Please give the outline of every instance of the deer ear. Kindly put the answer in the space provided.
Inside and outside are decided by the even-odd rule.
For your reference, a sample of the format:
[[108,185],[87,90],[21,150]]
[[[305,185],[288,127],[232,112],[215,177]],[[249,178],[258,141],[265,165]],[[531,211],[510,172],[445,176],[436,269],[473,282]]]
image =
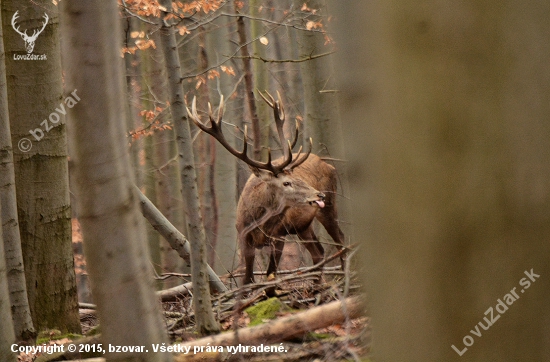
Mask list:
[[257,168],[253,166],[249,166],[249,167],[254,175],[264,181],[268,181],[272,179],[273,178],[273,174],[271,172],[261,169]]

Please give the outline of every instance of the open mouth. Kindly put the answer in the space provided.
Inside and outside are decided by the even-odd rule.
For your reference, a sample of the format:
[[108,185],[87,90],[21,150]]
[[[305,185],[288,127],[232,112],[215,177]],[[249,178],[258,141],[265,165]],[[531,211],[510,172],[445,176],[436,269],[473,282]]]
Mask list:
[[309,204],[313,206],[313,204],[317,204],[319,207],[320,208],[324,208],[325,206],[325,204],[323,200],[317,200],[313,201],[310,201]]

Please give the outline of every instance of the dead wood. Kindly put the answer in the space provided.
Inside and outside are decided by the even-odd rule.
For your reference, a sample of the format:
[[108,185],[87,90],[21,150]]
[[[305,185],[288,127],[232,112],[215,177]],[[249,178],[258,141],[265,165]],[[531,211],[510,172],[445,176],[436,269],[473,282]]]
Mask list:
[[[186,237],[173,226],[169,221],[139,189],[136,185],[135,188],[140,200],[141,209],[143,216],[147,219],[154,229],[158,231],[167,241],[170,245],[184,260],[189,261],[190,248],[190,244]],[[207,269],[211,287],[218,292],[224,292],[228,290],[226,286],[221,281],[217,275],[208,264]]]
[[[271,322],[258,326],[240,329],[233,332],[220,334],[184,343],[181,344],[182,347],[191,347],[193,351],[194,346],[226,346],[271,344],[300,336],[310,331],[342,323],[348,320],[360,317],[363,312],[361,303],[359,297],[351,297],[341,301],[335,301],[312,309],[275,320]],[[183,354],[176,354],[175,361],[181,361],[200,360],[199,354],[193,355],[187,355]],[[216,358],[210,352],[208,358]]]

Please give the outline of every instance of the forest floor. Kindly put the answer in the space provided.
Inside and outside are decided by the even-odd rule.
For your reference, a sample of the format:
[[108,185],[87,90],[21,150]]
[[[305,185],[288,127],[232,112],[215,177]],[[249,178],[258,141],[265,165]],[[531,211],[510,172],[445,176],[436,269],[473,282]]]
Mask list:
[[[292,315],[297,315],[301,312],[323,307],[332,302],[342,301],[348,296],[360,295],[355,273],[335,267],[325,267],[322,272],[311,267],[287,272],[281,271],[276,280],[260,282],[241,287],[236,287],[224,293],[214,294],[212,298],[214,311],[223,332],[245,329],[254,326],[279,320]],[[304,332],[289,338],[282,338],[276,343],[265,343],[265,345],[279,345],[284,352],[247,351],[244,347],[237,353],[226,355],[220,360],[253,361],[367,361],[370,343],[370,325],[368,317],[350,318],[346,316],[343,322],[330,323],[324,327]],[[183,292],[175,294],[167,298],[163,297],[162,305],[165,323],[172,343],[192,343],[199,339],[194,332],[195,325],[191,294]],[[83,335],[90,339],[88,343],[100,343],[96,336],[99,332],[99,322],[95,309],[90,309],[91,305],[81,305],[80,314]],[[61,344],[78,340],[77,336],[63,336],[53,332],[43,335],[37,344]],[[56,359],[44,359],[44,356],[20,354],[19,358],[20,362],[51,361]],[[264,343],[260,337],[254,344],[258,346]]]

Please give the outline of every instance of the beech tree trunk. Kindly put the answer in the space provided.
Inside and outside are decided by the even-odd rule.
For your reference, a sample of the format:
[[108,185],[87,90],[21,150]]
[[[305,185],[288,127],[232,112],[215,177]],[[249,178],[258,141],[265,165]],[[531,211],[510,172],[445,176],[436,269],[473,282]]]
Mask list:
[[[243,17],[237,17],[237,30],[239,41],[240,54],[242,58],[243,65],[244,83],[246,99],[246,104],[250,115],[252,132],[253,148],[254,156],[257,160],[261,158],[261,127],[258,115],[256,103],[254,97],[254,90],[252,68],[248,50],[248,42],[246,34],[246,29]],[[236,12],[239,13],[240,11],[236,0],[234,0]]]
[[[5,50],[7,49],[6,65],[12,144],[18,145],[14,150],[14,158],[19,226],[24,262],[28,299],[34,325],[37,330],[53,329],[81,333],[71,239],[71,217],[69,192],[66,129],[63,115],[79,100],[75,98],[68,100],[62,89],[61,55],[59,41],[58,9],[50,0],[39,0],[22,8],[20,1],[6,0],[1,3]],[[37,32],[46,24],[45,28],[36,39],[32,54],[38,57],[46,56],[45,60],[17,60],[13,58],[29,55],[23,39],[10,25],[15,11],[19,11],[16,26],[30,34]],[[49,17],[46,23],[45,14]]]
[[[2,321],[2,326],[0,329],[0,360],[8,362],[16,362],[16,355],[11,352],[11,347],[15,342],[14,326],[12,322],[12,317],[10,307],[10,296],[8,287],[7,270],[5,261],[4,244],[2,233],[0,231],[0,321]],[[2,47],[0,44],[0,54],[3,54]],[[0,216],[2,212],[2,206],[0,203]],[[1,44],[1,32],[0,34],[0,42]]]
[[[174,227],[183,234],[187,234],[185,223],[181,188],[182,186],[179,165],[177,158],[177,147],[173,128],[155,132],[153,136],[155,147],[154,155],[155,163],[155,173],[158,209]],[[168,104],[169,96],[167,87],[166,68],[163,51],[158,48],[150,51],[152,57],[150,87],[153,97],[157,101],[155,105],[163,109],[162,113],[157,117],[161,124],[170,124],[171,119]],[[160,242],[161,262],[163,272],[189,273],[190,266],[189,261],[185,263],[167,241],[161,238]],[[168,278],[164,284],[166,288],[181,284],[181,281],[175,278]],[[161,45],[160,32],[152,32],[151,37],[157,45]]]
[[[185,108],[183,96],[182,77],[174,29],[163,26],[161,36],[161,46],[164,52],[167,69],[167,73],[170,92],[170,106],[178,143],[178,157],[180,164],[182,183],[182,191],[189,236],[191,243],[191,261],[194,308],[198,334],[210,334],[219,332],[220,328],[215,318],[212,310],[211,299],[206,268],[207,262],[205,233],[202,221],[196,179],[197,181],[189,123]],[[167,10],[172,8],[172,0],[164,0],[160,2]]]
[[[269,143],[271,119],[271,109],[263,100],[259,95],[255,95],[257,100],[256,105],[260,138],[259,142],[261,150],[261,156],[265,159],[267,156],[267,147],[269,147]],[[253,89],[260,92],[269,91],[269,84],[267,66],[262,60],[256,59],[252,59],[253,73]],[[266,45],[262,44],[259,38],[264,36],[262,21],[253,20],[249,20],[251,38],[252,56],[265,58],[265,49]],[[249,0],[249,13],[252,18],[258,18],[262,16],[260,9],[263,4],[263,0]]]
[[[217,198],[218,214],[217,242],[215,251],[218,262],[214,267],[219,272],[226,273],[234,269],[238,265],[237,250],[236,214],[237,198],[237,170],[237,159],[220,145],[216,144],[215,171],[215,185]],[[231,23],[228,18],[220,18],[215,21],[216,30],[207,34],[207,47],[211,64],[221,64],[231,52],[229,39],[231,27]],[[213,106],[219,105],[221,93],[226,99],[224,114],[225,121],[233,124],[239,120],[235,110],[235,99],[230,99],[236,77],[220,72],[220,78],[209,81],[210,97]],[[236,128],[228,125],[224,125],[228,131],[228,141],[230,145],[235,146]]]
[[[148,250],[145,238],[143,221],[138,209],[138,197],[133,188],[134,176],[131,169],[124,131],[124,119],[126,111],[120,54],[121,39],[113,35],[121,32],[116,3],[110,2],[69,0],[61,2],[63,10],[64,51],[66,55],[65,80],[67,89],[79,89],[82,102],[69,110],[71,147],[77,186],[78,212],[84,239],[84,246],[94,299],[98,308],[104,345],[109,344],[123,346],[148,345],[167,342],[158,302],[153,292],[152,270],[148,259]],[[170,361],[170,355],[154,353],[150,347],[149,352],[137,353],[106,353],[107,360],[141,361]]]
[[35,337],[36,333],[33,326],[27,295],[27,291],[18,219],[17,210],[13,153],[9,120],[7,86],[6,79],[5,58],[2,35],[2,27],[0,21],[0,204],[1,208],[0,217],[2,228],[0,232],[4,238],[4,252],[8,281],[11,312],[16,340],[30,341]]
[[373,361],[550,361],[550,262],[550,87],[550,22],[550,2],[485,1],[469,0],[459,2],[388,0],[384,1],[352,2],[344,6],[333,0],[340,27],[339,37],[342,107],[347,124],[347,139],[355,237],[363,239],[364,282],[368,292],[373,329]]

